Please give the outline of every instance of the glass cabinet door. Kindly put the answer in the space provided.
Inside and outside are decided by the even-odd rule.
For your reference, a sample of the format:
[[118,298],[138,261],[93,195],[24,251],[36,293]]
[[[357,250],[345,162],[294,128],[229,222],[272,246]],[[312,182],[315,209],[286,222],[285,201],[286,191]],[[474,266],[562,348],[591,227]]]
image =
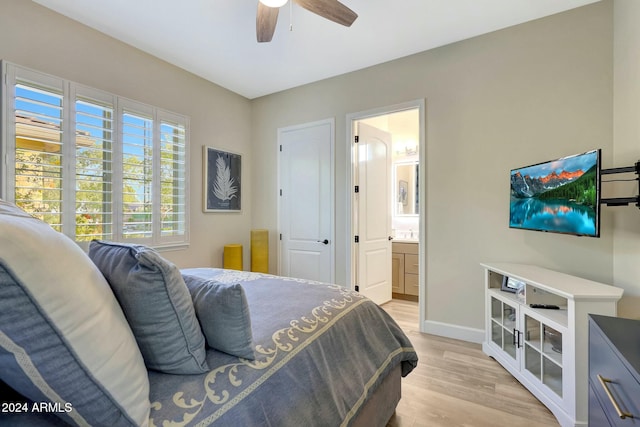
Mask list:
[[516,361],[517,355],[516,334],[516,322],[517,312],[516,307],[499,299],[491,296],[491,327],[492,341],[500,348],[512,358]]
[[563,334],[552,328],[547,325],[543,325],[543,383],[551,388],[557,395],[562,396],[562,344]]
[[541,343],[541,337],[540,333],[541,323],[527,315],[525,315],[524,328],[525,332],[524,359],[524,368],[527,370],[537,378],[540,379],[542,374],[541,359],[541,353],[540,349]]
[[524,368],[549,388],[561,398],[563,393],[562,388],[562,333],[525,314],[524,319]]

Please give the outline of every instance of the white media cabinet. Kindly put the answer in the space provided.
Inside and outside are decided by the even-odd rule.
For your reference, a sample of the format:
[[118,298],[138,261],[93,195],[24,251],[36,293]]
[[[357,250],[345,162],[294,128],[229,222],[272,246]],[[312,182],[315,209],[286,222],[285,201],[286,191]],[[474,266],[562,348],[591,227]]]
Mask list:
[[[485,270],[485,337],[482,350],[501,364],[551,411],[562,426],[587,426],[588,411],[588,314],[615,316],[617,311],[617,301],[622,297],[622,289],[531,265],[504,263],[487,263],[482,265]],[[525,283],[523,295],[501,290],[505,276]],[[530,304],[555,304],[559,309],[530,308]]]

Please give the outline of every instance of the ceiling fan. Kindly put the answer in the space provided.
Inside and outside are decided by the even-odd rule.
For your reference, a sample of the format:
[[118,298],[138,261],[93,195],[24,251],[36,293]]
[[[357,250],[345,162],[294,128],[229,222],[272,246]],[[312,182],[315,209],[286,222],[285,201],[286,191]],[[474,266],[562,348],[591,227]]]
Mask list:
[[[349,27],[354,22],[358,15],[350,9],[337,0],[292,0],[304,8],[320,16],[337,23]],[[287,0],[258,0],[258,6],[256,24],[257,42],[271,42],[274,33],[280,7],[287,3]]]

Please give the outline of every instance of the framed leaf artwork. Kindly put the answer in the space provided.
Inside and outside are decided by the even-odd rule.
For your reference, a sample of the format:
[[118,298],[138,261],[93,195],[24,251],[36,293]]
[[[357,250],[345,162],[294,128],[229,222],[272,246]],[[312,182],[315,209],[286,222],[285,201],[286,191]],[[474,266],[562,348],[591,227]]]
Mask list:
[[204,212],[241,212],[241,155],[204,146],[203,148],[204,170],[204,193],[203,208]]

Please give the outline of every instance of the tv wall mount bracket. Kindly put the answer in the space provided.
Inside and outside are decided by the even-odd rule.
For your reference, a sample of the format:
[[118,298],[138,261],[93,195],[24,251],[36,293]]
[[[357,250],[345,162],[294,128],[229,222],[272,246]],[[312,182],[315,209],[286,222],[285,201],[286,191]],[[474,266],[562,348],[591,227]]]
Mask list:
[[608,206],[627,206],[630,204],[634,204],[640,209],[640,160],[632,166],[607,169],[603,169],[601,172],[602,175],[606,175],[626,173],[635,173],[636,175],[635,181],[638,181],[638,196],[633,197],[611,198],[601,198],[601,204],[605,204]]

